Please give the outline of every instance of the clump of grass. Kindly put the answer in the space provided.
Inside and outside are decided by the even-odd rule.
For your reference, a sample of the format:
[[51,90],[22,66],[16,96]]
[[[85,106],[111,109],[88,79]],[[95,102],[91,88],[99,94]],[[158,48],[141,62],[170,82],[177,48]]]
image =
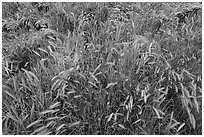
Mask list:
[[22,135],[27,134],[42,135],[66,135],[70,134],[81,135],[150,135],[154,134],[161,135],[202,134],[202,79],[201,75],[202,49],[202,36],[201,5],[197,3],[40,3],[3,3],[3,45],[3,54],[2,71],[3,75],[2,94],[2,134],[15,134]]

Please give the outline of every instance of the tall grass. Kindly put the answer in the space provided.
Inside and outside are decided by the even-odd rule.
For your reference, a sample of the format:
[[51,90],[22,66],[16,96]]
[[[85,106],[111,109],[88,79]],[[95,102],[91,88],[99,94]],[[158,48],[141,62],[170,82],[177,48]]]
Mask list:
[[75,134],[80,135],[148,135],[157,134],[161,135],[202,134],[202,63],[202,7],[200,3],[84,3],[18,3],[3,3],[2,48],[3,52],[2,71],[2,130],[3,134],[65,135]]

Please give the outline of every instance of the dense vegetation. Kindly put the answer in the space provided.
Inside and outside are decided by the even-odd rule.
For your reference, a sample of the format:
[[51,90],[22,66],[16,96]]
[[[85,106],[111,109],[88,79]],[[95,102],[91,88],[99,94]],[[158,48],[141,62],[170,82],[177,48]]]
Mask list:
[[43,3],[35,2],[27,3],[11,2],[2,4],[2,127],[3,134],[78,134],[112,135],[145,134],[202,134],[202,10],[202,3],[96,3]]

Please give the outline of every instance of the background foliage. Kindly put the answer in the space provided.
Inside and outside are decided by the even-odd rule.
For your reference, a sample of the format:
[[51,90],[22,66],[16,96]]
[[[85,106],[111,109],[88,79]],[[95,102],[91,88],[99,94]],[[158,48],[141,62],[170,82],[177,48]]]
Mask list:
[[202,134],[202,35],[202,3],[130,3],[126,2],[92,3],[47,3],[33,2],[29,3],[7,2],[2,4],[2,51],[3,55],[2,70],[3,87],[2,92],[2,130],[3,134],[80,134],[110,135],[139,134]]

